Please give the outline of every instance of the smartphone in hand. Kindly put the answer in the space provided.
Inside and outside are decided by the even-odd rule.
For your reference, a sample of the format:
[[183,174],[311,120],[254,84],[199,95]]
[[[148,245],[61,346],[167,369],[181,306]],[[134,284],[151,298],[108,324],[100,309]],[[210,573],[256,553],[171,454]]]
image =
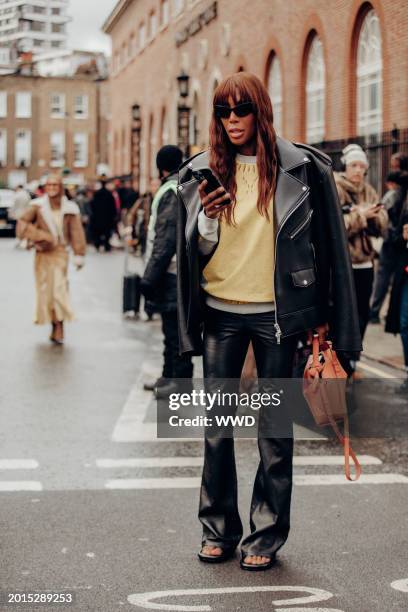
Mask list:
[[[221,187],[225,190],[225,189],[217,178],[209,168],[203,168],[205,169],[195,170],[192,171],[193,176],[200,184],[203,180],[207,180],[207,184],[204,190],[206,194],[210,193]],[[229,205],[231,204],[231,199],[223,201],[222,206]]]

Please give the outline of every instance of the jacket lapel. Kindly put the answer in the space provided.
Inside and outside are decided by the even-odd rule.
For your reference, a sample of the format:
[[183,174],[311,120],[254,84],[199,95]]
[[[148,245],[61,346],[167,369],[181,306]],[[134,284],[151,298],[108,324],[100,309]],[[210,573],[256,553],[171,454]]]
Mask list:
[[291,143],[278,137],[277,142],[279,161],[277,183],[275,194],[274,203],[275,218],[277,225],[277,231],[279,231],[291,213],[308,194],[311,188],[299,179],[290,174],[290,170],[310,162],[309,158],[300,150]]

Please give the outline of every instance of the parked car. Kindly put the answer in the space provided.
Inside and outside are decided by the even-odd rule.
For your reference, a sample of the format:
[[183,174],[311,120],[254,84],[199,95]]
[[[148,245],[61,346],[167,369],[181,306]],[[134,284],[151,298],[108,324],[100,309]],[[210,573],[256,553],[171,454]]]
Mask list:
[[13,190],[5,189],[0,189],[0,235],[15,236],[15,231],[16,221],[9,216],[9,212],[14,204],[14,199],[15,195]]

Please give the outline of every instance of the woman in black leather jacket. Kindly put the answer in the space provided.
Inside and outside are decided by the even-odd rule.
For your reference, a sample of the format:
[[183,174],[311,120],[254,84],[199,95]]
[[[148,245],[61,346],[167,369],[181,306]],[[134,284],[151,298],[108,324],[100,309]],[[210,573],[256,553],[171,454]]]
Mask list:
[[[178,309],[180,352],[194,355],[203,354],[204,378],[208,390],[214,382],[235,379],[238,384],[248,345],[252,341],[259,379],[288,378],[292,375],[293,360],[299,334],[317,332],[323,341],[328,330],[338,351],[361,351],[361,345],[353,281],[345,231],[329,158],[311,147],[291,143],[275,136],[270,98],[261,81],[252,74],[240,72],[224,80],[215,90],[210,131],[210,148],[185,162],[179,170],[178,269]],[[254,485],[250,516],[251,533],[241,543],[241,568],[248,570],[265,570],[273,564],[277,550],[285,543],[289,532],[292,479],[293,438],[258,438],[260,461]],[[203,526],[203,538],[199,558],[206,562],[222,562],[231,556],[242,537],[243,529],[237,506],[237,481],[232,437],[213,435],[206,431],[204,465],[200,498],[199,518]],[[206,182],[199,182],[192,173],[210,167],[224,187],[206,194]]]

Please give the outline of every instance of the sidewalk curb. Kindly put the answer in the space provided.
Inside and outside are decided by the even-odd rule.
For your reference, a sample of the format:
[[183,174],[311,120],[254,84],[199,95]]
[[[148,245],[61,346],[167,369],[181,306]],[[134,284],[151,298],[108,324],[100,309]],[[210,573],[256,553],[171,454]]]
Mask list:
[[395,362],[391,360],[386,357],[381,358],[373,355],[368,352],[364,351],[362,355],[371,361],[374,361],[382,364],[397,370],[405,373],[406,371],[403,365],[399,365],[395,364]]

